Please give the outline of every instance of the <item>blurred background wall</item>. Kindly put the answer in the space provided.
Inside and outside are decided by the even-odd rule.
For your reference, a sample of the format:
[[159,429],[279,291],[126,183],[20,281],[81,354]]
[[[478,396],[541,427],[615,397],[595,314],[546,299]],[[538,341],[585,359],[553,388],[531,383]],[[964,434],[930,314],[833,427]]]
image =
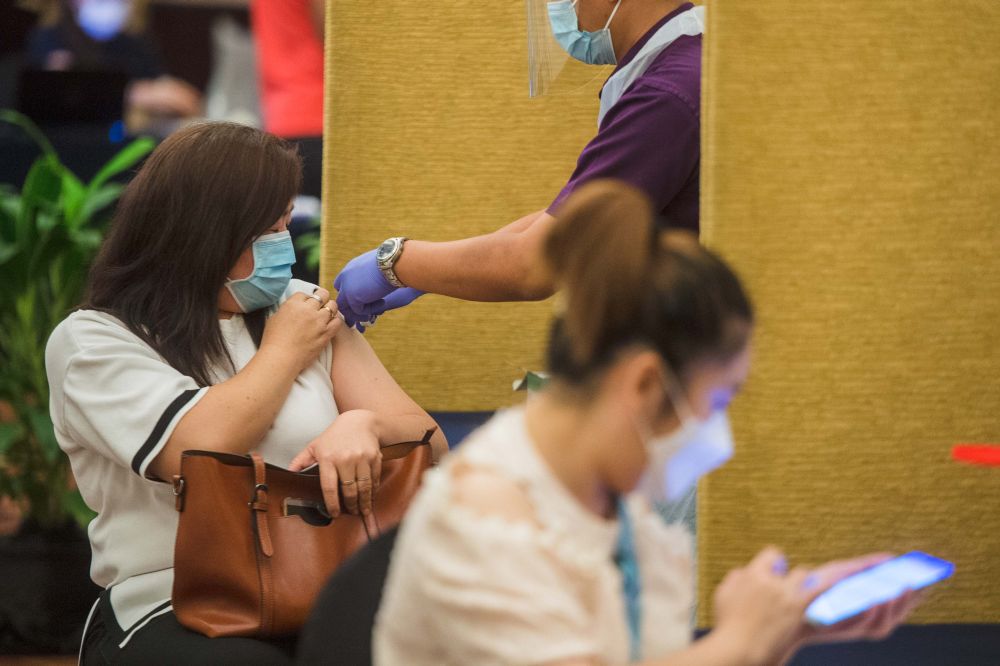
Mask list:
[[[736,459],[702,485],[699,504],[700,622],[709,624],[711,592],[727,570],[744,562],[767,542],[785,547],[792,563],[821,561],[870,551],[922,549],[956,562],[956,573],[914,618],[915,623],[1000,623],[1000,470],[964,466],[948,461],[953,443],[1000,441],[1000,184],[1000,51],[1000,3],[990,0],[925,3],[904,0],[792,3],[775,0],[713,0],[709,6],[703,110],[702,228],[705,241],[732,262],[748,284],[759,314],[755,367],[745,394],[734,404]],[[952,652],[949,663],[973,663]]]

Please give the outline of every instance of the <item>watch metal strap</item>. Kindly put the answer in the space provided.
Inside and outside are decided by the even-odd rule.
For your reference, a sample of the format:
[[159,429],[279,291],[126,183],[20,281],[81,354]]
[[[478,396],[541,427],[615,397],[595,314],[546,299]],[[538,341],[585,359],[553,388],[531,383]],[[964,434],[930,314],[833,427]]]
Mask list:
[[396,237],[389,240],[396,240],[398,244],[392,255],[385,260],[386,263],[378,262],[379,267],[383,275],[392,286],[399,288],[406,287],[398,278],[394,270],[394,266],[399,257],[402,254],[403,246],[408,237]]

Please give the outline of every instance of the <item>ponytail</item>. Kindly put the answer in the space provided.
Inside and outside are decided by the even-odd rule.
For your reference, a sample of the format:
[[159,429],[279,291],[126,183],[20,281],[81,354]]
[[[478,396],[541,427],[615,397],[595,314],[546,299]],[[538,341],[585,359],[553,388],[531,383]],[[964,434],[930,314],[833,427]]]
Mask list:
[[565,311],[562,317],[572,359],[579,366],[588,366],[615,334],[631,328],[639,297],[653,261],[653,217],[649,201],[640,191],[614,181],[602,180],[589,183],[572,196],[560,210],[559,217],[546,242],[545,255],[553,274],[553,282],[561,289]]
[[692,361],[708,357],[724,359],[740,351],[745,346],[753,311],[740,283],[725,263],[698,243],[696,238],[687,232],[658,230],[650,202],[640,190],[615,180],[601,180],[588,182],[566,200],[543,249],[554,283],[561,291],[562,307],[553,326],[548,347],[549,372],[571,383],[583,383],[607,365],[618,351],[634,343],[654,347],[676,373],[681,374]]

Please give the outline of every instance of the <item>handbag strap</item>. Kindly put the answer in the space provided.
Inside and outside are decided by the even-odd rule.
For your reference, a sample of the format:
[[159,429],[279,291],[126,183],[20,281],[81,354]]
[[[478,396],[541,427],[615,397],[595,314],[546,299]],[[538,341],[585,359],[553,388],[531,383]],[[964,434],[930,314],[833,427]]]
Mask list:
[[[373,494],[372,501],[372,512],[367,516],[361,516],[362,524],[364,528],[367,540],[370,543],[378,538],[382,535],[382,531],[378,521],[378,515],[374,508],[377,501],[377,495]],[[425,445],[429,445],[432,437],[438,429],[436,426],[427,430],[420,441],[416,442],[405,442],[398,444],[383,447],[383,450],[395,447],[406,447],[410,452],[416,446]]]
[[273,547],[269,532],[266,516],[268,508],[268,488],[266,482],[266,470],[264,461],[258,453],[252,452],[250,456],[253,463],[254,475],[254,484],[248,504],[255,516],[256,534],[261,553],[270,558],[273,554]]
[[250,452],[254,473],[254,484],[248,504],[253,515],[252,522],[255,528],[258,557],[258,569],[261,588],[261,634],[270,635],[274,625],[275,594],[270,559],[273,554],[273,547],[267,522],[268,492],[265,463],[258,453]]
[[185,489],[185,478],[181,475],[173,475],[172,479],[173,493],[175,500],[175,510],[182,513],[184,509],[184,501],[185,497],[184,493]]

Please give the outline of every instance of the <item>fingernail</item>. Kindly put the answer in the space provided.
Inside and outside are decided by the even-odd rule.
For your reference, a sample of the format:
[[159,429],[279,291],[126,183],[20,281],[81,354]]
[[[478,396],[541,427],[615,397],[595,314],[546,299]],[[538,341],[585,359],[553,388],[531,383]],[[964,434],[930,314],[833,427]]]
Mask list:
[[788,569],[787,564],[787,560],[783,557],[782,557],[774,563],[773,568],[774,573],[781,575],[786,574]]
[[814,588],[819,582],[819,575],[813,574],[807,577],[803,582],[803,588],[808,590]]

